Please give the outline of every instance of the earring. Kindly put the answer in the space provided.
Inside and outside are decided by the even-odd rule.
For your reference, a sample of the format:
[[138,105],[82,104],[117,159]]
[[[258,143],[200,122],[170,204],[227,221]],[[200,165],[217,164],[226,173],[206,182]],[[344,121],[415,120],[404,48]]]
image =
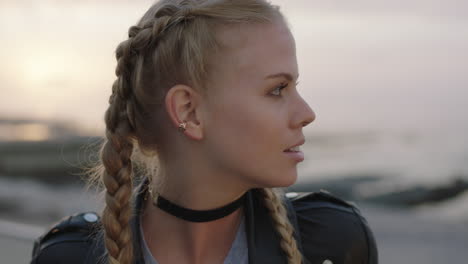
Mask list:
[[179,124],[179,129],[182,133],[183,132],[187,129],[186,128],[187,123],[185,121]]

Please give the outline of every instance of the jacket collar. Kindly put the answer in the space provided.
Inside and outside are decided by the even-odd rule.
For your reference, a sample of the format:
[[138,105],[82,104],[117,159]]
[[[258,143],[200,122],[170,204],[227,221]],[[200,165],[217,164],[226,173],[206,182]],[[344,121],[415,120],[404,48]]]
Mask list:
[[[281,264],[288,263],[280,246],[280,238],[275,229],[267,208],[263,206],[260,190],[256,189],[248,191],[244,206],[247,241],[248,245],[249,263],[258,263]],[[142,252],[140,228],[140,223],[139,218],[142,211],[143,202],[147,193],[148,180],[147,179],[138,186],[135,198],[135,212],[130,222],[134,237],[133,242],[134,248],[135,264],[144,264],[144,260]]]

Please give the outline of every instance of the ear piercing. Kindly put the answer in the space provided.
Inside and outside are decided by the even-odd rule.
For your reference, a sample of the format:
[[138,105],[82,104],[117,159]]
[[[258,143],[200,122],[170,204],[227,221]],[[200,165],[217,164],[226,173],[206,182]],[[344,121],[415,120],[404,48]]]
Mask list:
[[179,127],[178,127],[181,132],[184,132],[186,129],[187,122],[185,121],[181,123],[179,123]]

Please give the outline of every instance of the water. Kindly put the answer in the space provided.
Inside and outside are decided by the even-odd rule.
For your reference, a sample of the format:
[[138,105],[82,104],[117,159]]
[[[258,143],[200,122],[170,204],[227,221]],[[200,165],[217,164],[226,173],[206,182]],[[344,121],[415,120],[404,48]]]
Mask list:
[[372,132],[354,132],[324,133],[314,132],[309,134],[304,151],[306,156],[305,164],[300,164],[301,180],[307,181],[315,178],[338,177],[346,177],[346,175],[373,175],[391,181],[398,181],[407,184],[438,184],[458,178],[468,178],[468,142],[465,135],[458,131],[435,131],[422,133],[408,132],[376,131]]

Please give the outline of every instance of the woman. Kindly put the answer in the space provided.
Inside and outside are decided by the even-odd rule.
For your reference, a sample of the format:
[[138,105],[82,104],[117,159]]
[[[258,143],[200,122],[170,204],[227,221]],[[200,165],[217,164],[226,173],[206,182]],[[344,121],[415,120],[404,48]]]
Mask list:
[[[106,206],[99,221],[89,213],[72,216],[53,228],[35,244],[33,263],[170,263],[377,263],[377,252],[372,234],[358,210],[350,204],[323,192],[299,195],[289,194],[288,198],[272,188],[291,186],[297,179],[297,163],[305,159],[298,147],[305,143],[302,128],[315,120],[315,114],[296,90],[298,74],[294,39],[279,9],[263,0],[162,0],[151,7],[138,24],[129,29],[129,38],[116,47],[117,75],[106,116],[106,140],[101,149],[102,170],[96,171],[106,188]],[[136,175],[144,175],[137,187],[133,187]]]

